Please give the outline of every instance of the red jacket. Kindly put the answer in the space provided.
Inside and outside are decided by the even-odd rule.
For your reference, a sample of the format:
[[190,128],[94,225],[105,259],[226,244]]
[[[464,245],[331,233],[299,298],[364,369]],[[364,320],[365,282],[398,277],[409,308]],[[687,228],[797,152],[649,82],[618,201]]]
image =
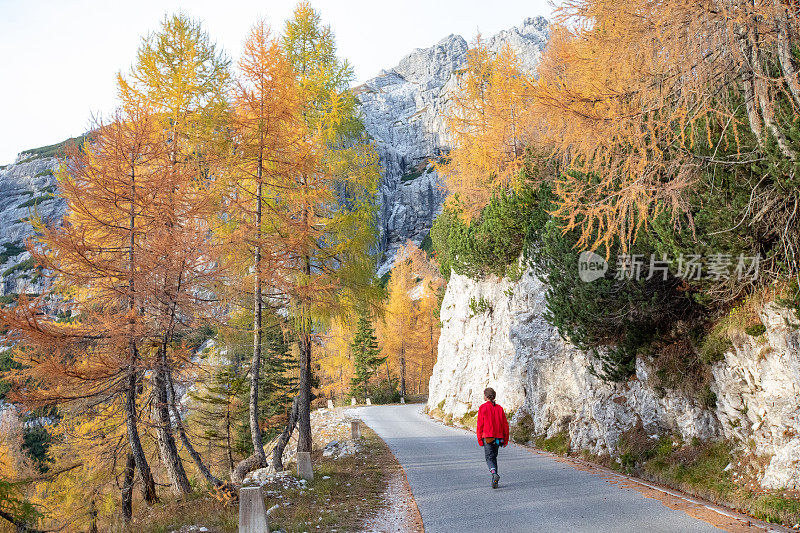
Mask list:
[[477,427],[477,437],[480,445],[483,446],[483,439],[489,437],[499,438],[503,440],[503,446],[508,445],[509,435],[509,428],[506,416],[503,408],[499,405],[488,401],[481,405],[478,412]]

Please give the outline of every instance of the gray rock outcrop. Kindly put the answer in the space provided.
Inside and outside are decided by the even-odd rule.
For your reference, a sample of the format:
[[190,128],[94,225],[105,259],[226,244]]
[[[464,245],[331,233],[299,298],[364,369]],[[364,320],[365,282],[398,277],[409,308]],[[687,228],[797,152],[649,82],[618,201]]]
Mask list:
[[60,223],[66,211],[66,202],[57,196],[57,183],[54,173],[58,161],[53,158],[47,158],[27,160],[18,158],[18,162],[0,169],[0,295],[5,296],[24,293],[31,294],[43,293],[45,280],[33,267],[30,255],[25,248],[26,241],[34,235],[34,230],[28,219],[39,217],[47,224]]
[[527,414],[532,418],[533,434],[550,437],[566,431],[573,449],[614,455],[622,434],[640,424],[649,436],[679,435],[686,442],[724,438],[743,446],[753,443],[755,454],[771,458],[760,478],[764,488],[800,489],[800,330],[792,311],[768,304],[760,314],[767,333],[757,339],[743,334],[721,362],[714,363],[710,388],[718,395],[715,410],[700,405],[698,400],[674,389],[660,390],[654,378],[655,366],[641,358],[637,361],[635,378],[620,384],[606,383],[589,372],[593,357],[565,342],[543,316],[545,309],[545,286],[528,270],[518,282],[490,279],[479,281],[452,274],[441,308],[442,327],[436,364],[430,381],[428,407],[458,418],[476,410],[483,401],[482,390],[489,385],[495,388],[502,406],[515,413],[513,423]]

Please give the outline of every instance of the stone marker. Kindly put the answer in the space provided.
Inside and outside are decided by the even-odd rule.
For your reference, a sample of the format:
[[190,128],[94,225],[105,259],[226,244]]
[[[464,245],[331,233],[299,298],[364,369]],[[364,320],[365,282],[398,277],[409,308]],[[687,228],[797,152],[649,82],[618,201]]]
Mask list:
[[405,398],[403,397],[400,398],[400,403],[403,404],[407,403],[405,402]]
[[370,398],[366,398],[366,405],[370,406],[371,404],[371,400]]
[[353,396],[353,398],[351,398],[351,405],[356,405],[356,400]]
[[334,407],[333,401],[330,399],[327,400],[327,405],[328,409],[333,409]]
[[309,481],[313,480],[313,471],[310,452],[297,452],[297,465],[298,477]]
[[262,490],[260,486],[242,487],[239,492],[239,525],[238,529],[239,533],[269,533],[267,513],[264,502]]
[[361,439],[361,435],[360,422],[359,420],[352,420],[351,423],[352,440],[357,440]]

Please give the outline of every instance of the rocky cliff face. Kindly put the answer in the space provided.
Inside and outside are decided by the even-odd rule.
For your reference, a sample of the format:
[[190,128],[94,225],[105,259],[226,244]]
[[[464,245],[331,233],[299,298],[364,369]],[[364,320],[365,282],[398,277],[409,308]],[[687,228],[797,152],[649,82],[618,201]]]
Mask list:
[[688,443],[695,437],[703,440],[725,438],[741,443],[755,442],[755,453],[771,458],[762,476],[763,487],[800,489],[800,336],[797,319],[789,311],[770,304],[762,311],[761,318],[768,331],[757,339],[745,335],[734,342],[734,347],[713,368],[712,390],[717,394],[716,408],[711,410],[679,391],[661,390],[654,381],[655,368],[643,359],[637,363],[635,379],[623,384],[607,384],[590,373],[591,357],[562,340],[556,330],[543,319],[545,286],[528,270],[518,282],[493,279],[478,282],[453,273],[442,305],[441,316],[443,324],[437,361],[430,382],[429,409],[439,408],[456,419],[479,408],[484,387],[493,386],[506,410],[515,412],[512,423],[529,414],[533,421],[533,434],[551,437],[565,431],[573,449],[613,455],[621,435],[640,423],[649,436],[676,435]]
[[[364,122],[368,133],[376,142],[384,170],[380,193],[381,210],[379,219],[380,235],[379,249],[383,254],[378,274],[383,274],[391,268],[395,251],[409,239],[419,244],[430,229],[432,222],[440,208],[445,194],[442,183],[431,164],[450,148],[445,119],[449,104],[449,96],[457,86],[456,72],[465,65],[469,46],[463,37],[451,34],[430,48],[416,49],[393,68],[368,81],[356,89],[362,108]],[[513,48],[524,64],[532,69],[537,65],[548,38],[548,22],[540,17],[526,19],[520,26],[500,32],[487,41],[488,47],[496,52],[506,45]]]
[[58,223],[64,215],[66,207],[64,200],[56,196],[57,183],[54,176],[57,160],[53,158],[46,158],[26,160],[22,154],[16,163],[0,169],[0,250],[0,296],[25,293],[30,294],[43,292],[43,278],[36,273],[29,254],[25,248],[25,241],[34,234],[33,228],[28,221],[31,217],[41,217],[46,223]]

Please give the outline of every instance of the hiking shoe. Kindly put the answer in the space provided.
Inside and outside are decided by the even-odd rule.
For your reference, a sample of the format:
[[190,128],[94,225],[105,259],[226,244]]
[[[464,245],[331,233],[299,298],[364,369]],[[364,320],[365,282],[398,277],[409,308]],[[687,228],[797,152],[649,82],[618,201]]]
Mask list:
[[499,479],[500,479],[498,474],[494,473],[492,476],[492,480],[491,485],[493,489],[496,489],[498,487]]

